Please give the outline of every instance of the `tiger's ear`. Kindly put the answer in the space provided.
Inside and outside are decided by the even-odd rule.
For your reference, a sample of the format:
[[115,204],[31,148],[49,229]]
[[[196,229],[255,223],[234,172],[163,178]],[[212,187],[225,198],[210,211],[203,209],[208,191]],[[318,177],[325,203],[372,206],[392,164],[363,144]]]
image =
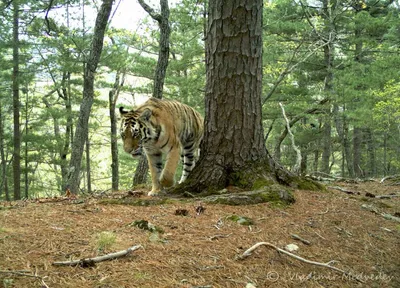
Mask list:
[[120,108],[119,106],[119,111],[121,115],[127,114],[128,112],[129,111],[125,111],[123,106],[121,106]]
[[142,113],[139,118],[142,121],[149,121],[150,118],[152,114],[152,111],[150,109],[146,108]]

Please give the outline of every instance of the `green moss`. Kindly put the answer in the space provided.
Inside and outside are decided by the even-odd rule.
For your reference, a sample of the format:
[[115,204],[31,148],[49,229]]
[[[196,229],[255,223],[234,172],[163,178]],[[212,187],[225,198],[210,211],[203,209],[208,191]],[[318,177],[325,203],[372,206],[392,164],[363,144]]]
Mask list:
[[254,224],[254,221],[250,218],[243,216],[241,216],[233,214],[233,215],[226,217],[227,220],[232,220],[230,221],[236,222],[241,225],[243,225],[250,226]]
[[262,179],[264,178],[259,178],[255,180],[252,187],[252,190],[256,190],[269,186],[274,185],[274,182],[272,180]]
[[313,181],[312,180],[300,177],[295,177],[298,178],[293,180],[298,184],[298,189],[302,190],[321,191],[325,191],[327,190],[325,186],[317,182]]
[[244,189],[248,189],[252,187],[253,183],[253,181],[252,177],[248,177],[251,175],[247,175],[247,173],[240,171],[235,171],[237,172],[230,173],[229,176],[228,181],[229,185],[230,185]]
[[136,220],[131,223],[127,225],[137,227],[140,229],[149,231],[151,232],[164,233],[164,230],[160,227],[154,225],[146,220]]

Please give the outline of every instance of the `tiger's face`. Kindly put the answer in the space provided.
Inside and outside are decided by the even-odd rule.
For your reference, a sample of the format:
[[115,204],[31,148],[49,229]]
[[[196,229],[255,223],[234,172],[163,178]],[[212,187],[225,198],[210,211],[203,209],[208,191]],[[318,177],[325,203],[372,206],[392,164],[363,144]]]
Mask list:
[[130,154],[135,157],[142,155],[142,144],[141,146],[142,139],[142,135],[141,131],[144,125],[138,120],[138,115],[136,115],[135,111],[125,111],[123,107],[120,107],[120,113],[122,117],[120,131],[123,142],[123,147],[125,152]]

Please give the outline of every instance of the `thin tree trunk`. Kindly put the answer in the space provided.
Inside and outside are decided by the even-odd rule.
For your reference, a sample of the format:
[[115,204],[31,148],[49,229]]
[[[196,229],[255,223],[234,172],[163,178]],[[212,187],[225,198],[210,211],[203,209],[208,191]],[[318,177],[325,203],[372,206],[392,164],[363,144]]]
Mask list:
[[368,158],[368,170],[366,174],[366,176],[371,177],[375,177],[376,175],[376,166],[375,149],[373,133],[370,128],[366,128],[365,131],[365,138],[367,148]]
[[[1,191],[4,191],[6,201],[10,201],[11,200],[9,194],[8,187],[7,166],[7,160],[5,156],[4,134],[4,128],[3,117],[2,104],[0,101],[0,143],[1,163],[2,171],[1,188],[0,186]],[[1,197],[1,192],[0,195]]]
[[21,199],[21,170],[20,166],[21,162],[21,157],[20,153],[21,147],[20,120],[20,110],[19,87],[19,22],[19,5],[18,0],[14,0],[13,2],[13,74],[12,78],[13,82],[12,86],[13,94],[13,120],[14,124],[13,143],[14,148],[13,155],[13,172],[14,200],[18,200]]
[[86,165],[87,183],[87,191],[90,195],[92,193],[91,184],[91,173],[90,156],[90,144],[89,135],[87,135],[86,144]]
[[[142,0],[138,0],[140,4],[143,8],[152,18],[158,22],[160,30],[159,51],[157,65],[155,72],[153,88],[153,97],[157,98],[162,99],[163,95],[163,90],[167,67],[168,67],[169,51],[169,39],[170,35],[169,16],[170,10],[169,12],[168,0],[160,0],[161,12],[160,14],[157,13]],[[148,171],[149,167],[148,166],[147,160],[145,155],[142,155],[136,168],[135,174],[133,180],[133,184],[134,186],[138,184],[146,183],[147,179]]]
[[[362,155],[362,127],[358,126],[360,124],[356,124],[353,130],[353,165],[354,173],[355,177],[361,177],[365,175],[363,175],[361,159]],[[359,24],[355,23],[355,31],[354,36],[356,40],[355,48],[354,61],[360,63],[362,62],[363,54],[362,56],[363,48],[363,43],[361,38],[362,36],[362,29],[364,28],[359,27]],[[364,2],[360,1],[355,3],[356,14],[360,13],[363,9]],[[355,100],[355,108],[357,108],[357,103],[361,101],[358,96]]]
[[25,134],[26,138],[24,141],[25,145],[24,150],[25,157],[24,158],[25,162],[24,181],[25,185],[24,186],[25,193],[24,194],[25,198],[28,198],[29,194],[29,177],[28,179],[29,172],[28,165],[29,167],[28,154],[28,139],[29,125],[28,116],[29,118],[28,111],[28,88],[26,91],[26,96],[25,103],[26,101],[25,114]]
[[355,175],[355,177],[359,177],[358,178],[363,176],[363,172],[361,168],[361,154],[362,134],[362,129],[358,127],[354,127],[353,130],[353,168]]
[[60,152],[61,166],[61,175],[62,179],[61,188],[61,193],[65,192],[67,187],[66,187],[68,180],[68,166],[67,157],[70,152],[70,145],[72,142],[72,134],[73,121],[72,116],[71,93],[71,85],[70,78],[71,72],[64,72],[63,76],[62,91],[62,97],[64,101],[65,111],[66,109],[67,120],[65,128],[64,143]]
[[346,158],[347,172],[348,170],[349,176],[350,178],[354,178],[355,171],[354,170],[352,158],[351,147],[351,142],[349,139],[349,131],[348,122],[346,118],[344,118],[343,121],[343,146]]
[[[327,32],[325,36],[327,40],[323,40],[326,44],[323,49],[324,49],[324,60],[325,64],[326,74],[324,82],[324,86],[325,98],[331,99],[333,92],[333,72],[334,50],[334,44],[332,41],[333,35],[335,35],[335,27],[333,23],[334,17],[332,14],[332,3],[328,0],[323,0],[323,16],[325,25]],[[326,116],[324,120],[323,138],[322,165],[322,172],[329,174],[330,172],[331,141],[331,109],[329,109]]]
[[327,116],[325,119],[325,121],[323,129],[323,138],[322,140],[323,144],[321,167],[322,172],[329,174],[330,172],[330,164],[331,144],[331,127],[330,118]]
[[386,176],[388,171],[387,166],[387,141],[388,135],[387,137],[387,132],[384,132],[384,138],[383,147],[384,145],[383,150],[384,148],[383,155],[383,176]]
[[125,73],[122,74],[122,79],[120,79],[121,72],[117,72],[116,75],[113,89],[109,91],[109,111],[110,115],[111,135],[111,155],[112,161],[111,165],[112,171],[112,191],[119,191],[119,175],[118,152],[118,146],[117,139],[118,141],[117,128],[117,118],[115,110],[116,110],[116,103],[119,95],[120,89],[123,86],[125,77]]
[[84,70],[84,80],[83,97],[80,108],[79,117],[75,132],[74,140],[72,144],[72,152],[69,166],[67,187],[74,193],[79,193],[79,184],[82,158],[84,146],[88,132],[88,125],[90,113],[94,98],[94,81],[95,75],[103,47],[103,43],[105,31],[112,7],[113,0],[103,0],[102,4],[98,13],[94,29],[94,33],[89,57]]

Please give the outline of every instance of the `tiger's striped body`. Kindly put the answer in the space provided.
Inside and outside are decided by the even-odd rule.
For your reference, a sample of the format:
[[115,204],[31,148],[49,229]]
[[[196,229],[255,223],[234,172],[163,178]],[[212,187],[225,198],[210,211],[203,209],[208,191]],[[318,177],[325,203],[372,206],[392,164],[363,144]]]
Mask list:
[[[170,100],[162,100],[155,98],[151,98],[135,110],[125,111],[122,106],[119,111],[122,117],[121,126],[121,134],[123,141],[125,151],[134,157],[141,154],[141,148],[145,151],[148,161],[152,179],[152,189],[149,193],[150,196],[157,195],[163,187],[171,187],[174,183],[174,178],[181,153],[183,164],[183,171],[179,183],[185,181],[187,177],[194,167],[195,163],[195,157],[198,152],[200,143],[203,136],[203,119],[201,115],[191,107],[176,101]],[[163,168],[162,155],[166,154],[166,161]]]

